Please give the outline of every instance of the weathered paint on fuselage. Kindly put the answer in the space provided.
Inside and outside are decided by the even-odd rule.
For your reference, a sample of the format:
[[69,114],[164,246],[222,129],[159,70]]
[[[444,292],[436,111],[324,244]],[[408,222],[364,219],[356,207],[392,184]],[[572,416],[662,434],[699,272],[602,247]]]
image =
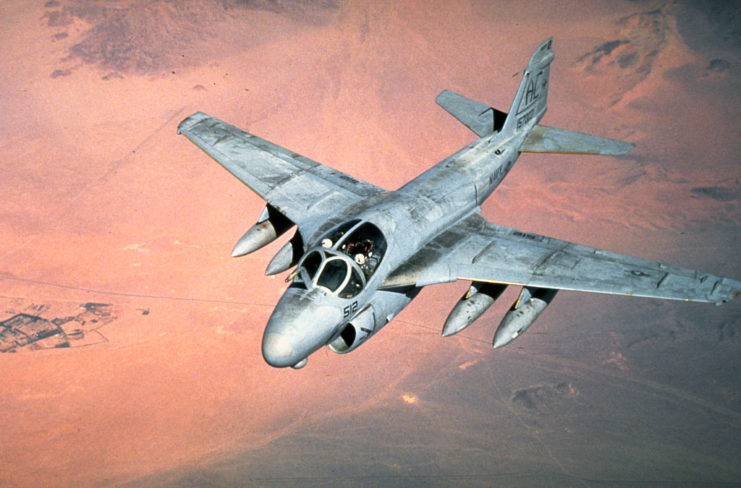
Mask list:
[[376,224],[387,237],[389,247],[381,267],[373,278],[373,284],[377,285],[390,273],[406,261],[428,242],[471,213],[478,210],[479,206],[498,186],[512,167],[519,155],[518,148],[524,136],[518,135],[508,139],[502,139],[495,135],[483,138],[467,146],[434,166],[397,190],[383,195],[361,212],[351,214]]
[[519,147],[528,131],[524,130],[508,137],[496,134],[481,138],[440,162],[397,190],[382,193],[373,198],[345,209],[338,216],[330,216],[314,227],[310,224],[299,230],[306,236],[307,250],[320,246],[319,241],[326,231],[339,223],[355,218],[375,224],[386,237],[388,247],[378,268],[357,296],[346,299],[317,288],[309,290],[290,287],[282,297],[268,323],[263,340],[263,354],[267,362],[274,366],[289,366],[299,363],[315,351],[338,337],[345,324],[351,323],[354,317],[372,308],[376,323],[372,330],[363,327],[361,342],[376,332],[407,306],[418,293],[419,289],[393,291],[379,290],[379,286],[388,275],[405,262],[428,242],[457,222],[478,209],[481,204],[498,186],[513,166],[519,154]]

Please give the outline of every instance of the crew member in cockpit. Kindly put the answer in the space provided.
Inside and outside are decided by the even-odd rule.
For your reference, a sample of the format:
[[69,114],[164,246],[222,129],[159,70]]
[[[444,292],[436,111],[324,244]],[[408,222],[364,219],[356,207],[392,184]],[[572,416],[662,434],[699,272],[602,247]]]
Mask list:
[[374,271],[378,261],[373,255],[374,243],[369,239],[368,239],[354,243],[347,244],[345,252],[352,257],[367,277],[369,277]]

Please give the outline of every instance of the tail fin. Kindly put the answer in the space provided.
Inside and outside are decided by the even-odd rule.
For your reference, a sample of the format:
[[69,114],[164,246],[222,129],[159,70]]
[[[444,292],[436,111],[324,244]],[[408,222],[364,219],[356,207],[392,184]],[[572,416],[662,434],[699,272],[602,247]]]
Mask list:
[[510,135],[523,131],[529,131],[518,149],[524,152],[576,153],[587,154],[621,155],[630,151],[634,145],[626,142],[560,129],[538,125],[547,108],[547,99],[550,65],[554,58],[551,38],[543,42],[534,52],[527,67],[524,71],[523,78],[508,114],[447,90],[440,93],[436,99],[437,103],[480,137],[484,137],[501,132]]
[[527,127],[531,127],[540,120],[546,111],[550,64],[554,58],[554,54],[552,50],[552,38],[549,38],[538,47],[533,54],[527,67],[525,68],[522,81],[502,129],[502,133],[515,133]]

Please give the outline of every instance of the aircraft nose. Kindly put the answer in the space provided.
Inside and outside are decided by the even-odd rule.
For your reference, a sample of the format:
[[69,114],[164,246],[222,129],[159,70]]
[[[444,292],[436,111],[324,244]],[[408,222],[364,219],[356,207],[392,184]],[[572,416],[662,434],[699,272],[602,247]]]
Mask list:
[[284,367],[291,366],[299,362],[302,358],[297,358],[291,340],[287,337],[279,333],[271,332],[266,332],[263,339],[262,348],[262,353],[266,362],[272,366],[277,367]]
[[338,308],[321,304],[321,297],[309,296],[303,291],[289,288],[276,306],[267,324],[262,343],[262,353],[266,362],[272,366],[279,367],[295,366],[305,359],[312,353],[326,344],[342,321],[342,311]]

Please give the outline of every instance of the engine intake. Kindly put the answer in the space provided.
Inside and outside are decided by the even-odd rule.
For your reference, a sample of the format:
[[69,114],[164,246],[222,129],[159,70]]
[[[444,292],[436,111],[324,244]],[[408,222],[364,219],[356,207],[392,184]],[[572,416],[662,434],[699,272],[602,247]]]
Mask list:
[[381,327],[376,327],[375,315],[372,306],[368,306],[356,316],[340,330],[339,334],[329,342],[328,346],[333,352],[341,354],[348,353],[356,348],[364,342]]

